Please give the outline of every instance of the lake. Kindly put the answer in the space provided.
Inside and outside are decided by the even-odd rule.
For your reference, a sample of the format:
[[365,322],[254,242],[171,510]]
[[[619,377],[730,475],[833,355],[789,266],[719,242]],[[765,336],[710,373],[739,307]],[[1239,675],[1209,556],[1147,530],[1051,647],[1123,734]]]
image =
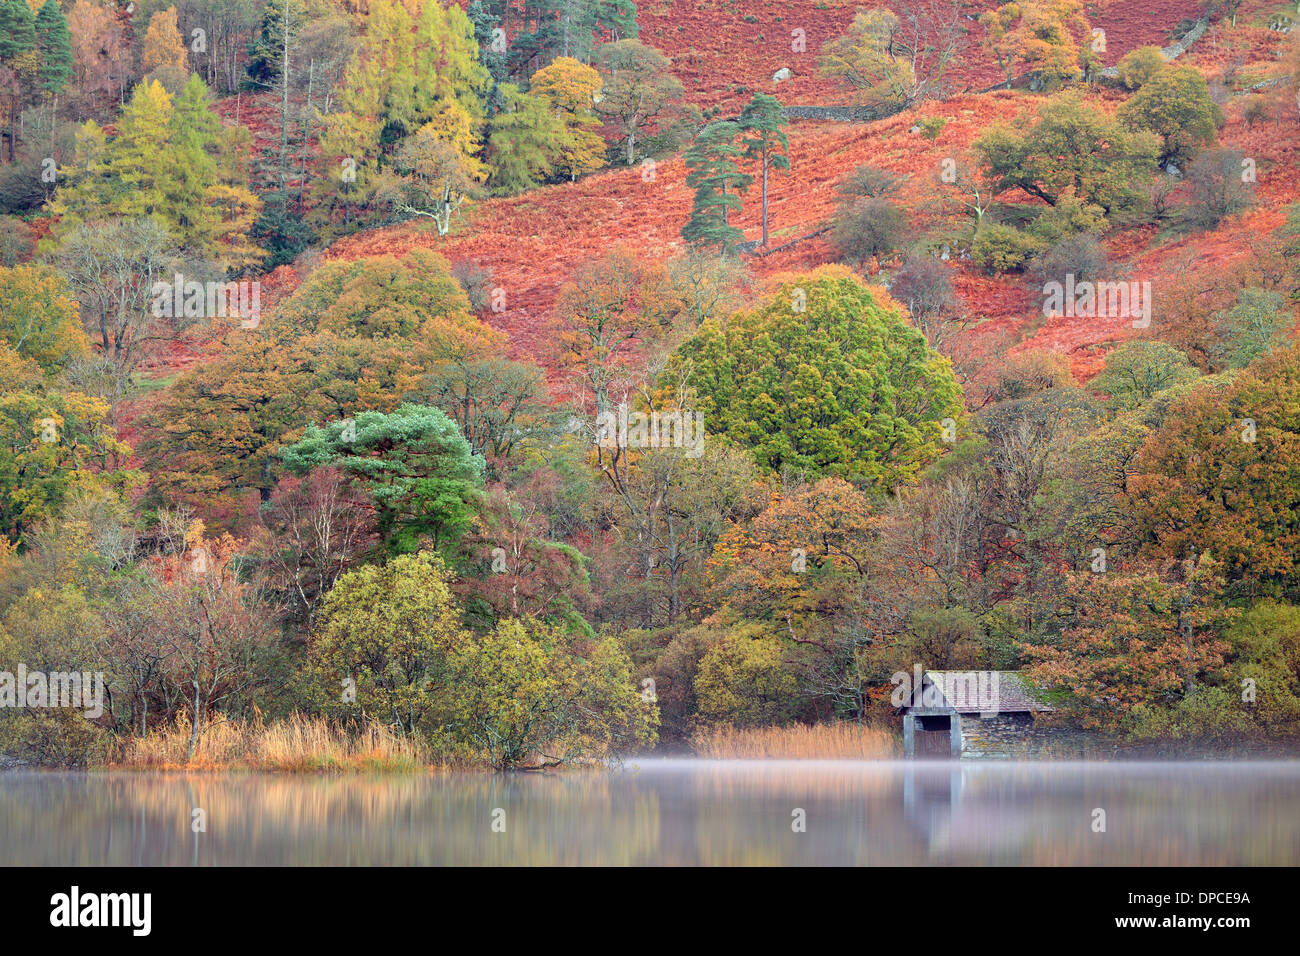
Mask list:
[[1300,762],[1068,763],[1063,762],[741,761],[638,759],[617,770],[505,775],[473,774],[366,776],[0,772],[0,840],[6,865],[505,865],[528,864],[645,865],[1272,865],[1300,863]]

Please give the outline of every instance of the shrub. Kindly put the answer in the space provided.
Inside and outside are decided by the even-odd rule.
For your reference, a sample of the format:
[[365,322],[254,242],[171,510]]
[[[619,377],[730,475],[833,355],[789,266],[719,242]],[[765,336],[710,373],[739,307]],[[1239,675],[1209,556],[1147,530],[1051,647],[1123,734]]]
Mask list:
[[726,636],[701,659],[695,680],[695,689],[701,717],[710,722],[745,727],[763,726],[787,722],[793,716],[797,685],[794,673],[782,660],[782,650],[779,641],[757,625],[748,625],[734,630]]
[[1091,279],[1104,273],[1109,265],[1109,258],[1099,239],[1093,233],[1082,233],[1058,242],[1033,259],[1030,270],[1035,279],[1043,283],[1054,282],[1066,283],[1066,276],[1073,275],[1076,282]]
[[856,201],[842,204],[833,224],[831,240],[843,261],[862,263],[874,257],[879,258],[896,251],[900,244],[907,225],[907,219],[901,207],[893,201],[882,198],[863,198]]
[[1003,224],[985,224],[977,232],[972,250],[972,259],[991,272],[1003,272],[1021,269],[1029,259],[1046,248],[1046,243],[1037,237]]
[[1191,188],[1187,203],[1179,214],[1185,227],[1197,230],[1215,229],[1227,217],[1244,211],[1254,205],[1255,195],[1254,184],[1245,181],[1243,174],[1245,157],[1241,151],[1232,149],[1217,149],[1202,153],[1192,162],[1187,174],[1187,180]]
[[1084,202],[1073,196],[1065,196],[1054,205],[1045,208],[1032,223],[1027,226],[1026,231],[1048,244],[1055,244],[1083,233],[1101,233],[1106,225],[1105,212],[1099,205]]
[[493,274],[490,267],[483,267],[473,261],[458,261],[451,266],[450,273],[460,284],[468,296],[472,310],[478,312],[487,308],[490,303],[493,284]]
[[1167,63],[1160,48],[1153,45],[1138,48],[1125,55],[1117,65],[1120,80],[1130,91],[1139,89],[1164,69]]

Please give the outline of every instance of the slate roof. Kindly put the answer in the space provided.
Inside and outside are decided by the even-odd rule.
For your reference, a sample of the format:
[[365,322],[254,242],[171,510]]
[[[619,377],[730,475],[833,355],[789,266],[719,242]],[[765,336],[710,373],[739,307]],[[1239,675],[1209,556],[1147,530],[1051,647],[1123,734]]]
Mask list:
[[1010,713],[1045,712],[1053,709],[1042,700],[1038,693],[1019,671],[925,671],[923,679],[923,688],[934,688],[929,694],[939,693],[938,700],[930,699],[924,690],[913,694],[913,702],[904,708],[952,710],[962,714],[987,712]]

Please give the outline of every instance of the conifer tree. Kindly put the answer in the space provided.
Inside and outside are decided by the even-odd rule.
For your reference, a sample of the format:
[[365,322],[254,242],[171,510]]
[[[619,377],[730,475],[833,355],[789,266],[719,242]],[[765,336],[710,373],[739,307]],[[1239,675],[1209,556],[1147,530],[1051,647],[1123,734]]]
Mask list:
[[69,27],[57,0],[45,0],[37,15],[35,22],[36,44],[40,51],[40,78],[43,92],[55,97],[64,90],[72,76],[74,62]]
[[761,219],[762,223],[762,245],[767,248],[769,240],[768,215],[768,181],[770,168],[788,170],[790,166],[788,154],[789,146],[788,138],[783,129],[786,121],[779,102],[772,96],[757,92],[750,103],[746,105],[739,120],[739,126],[743,134],[744,158],[761,163],[762,177]]
[[738,161],[743,155],[742,147],[736,143],[742,128],[734,121],[717,121],[702,129],[684,158],[688,171],[686,185],[696,190],[690,218],[682,231],[683,238],[693,245],[718,246],[724,250],[743,239],[743,233],[729,223],[729,211],[741,208],[741,201],[735,193],[747,189],[754,178],[739,171]]

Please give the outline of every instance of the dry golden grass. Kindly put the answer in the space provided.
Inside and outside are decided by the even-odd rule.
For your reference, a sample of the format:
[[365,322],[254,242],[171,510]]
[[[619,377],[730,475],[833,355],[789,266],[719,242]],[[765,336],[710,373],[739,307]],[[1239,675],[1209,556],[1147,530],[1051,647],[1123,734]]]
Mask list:
[[887,759],[896,756],[900,749],[897,735],[890,730],[875,725],[843,722],[826,724],[744,729],[721,727],[699,731],[692,737],[692,746],[697,756],[720,759]]
[[183,716],[170,726],[150,733],[145,739],[135,737],[124,740],[109,765],[119,769],[160,770],[226,770],[237,769],[298,772],[351,771],[415,771],[428,768],[432,762],[420,742],[398,736],[383,726],[371,725],[354,735],[321,719],[297,715],[271,724],[215,718],[203,728],[192,760],[186,760],[191,726]]

